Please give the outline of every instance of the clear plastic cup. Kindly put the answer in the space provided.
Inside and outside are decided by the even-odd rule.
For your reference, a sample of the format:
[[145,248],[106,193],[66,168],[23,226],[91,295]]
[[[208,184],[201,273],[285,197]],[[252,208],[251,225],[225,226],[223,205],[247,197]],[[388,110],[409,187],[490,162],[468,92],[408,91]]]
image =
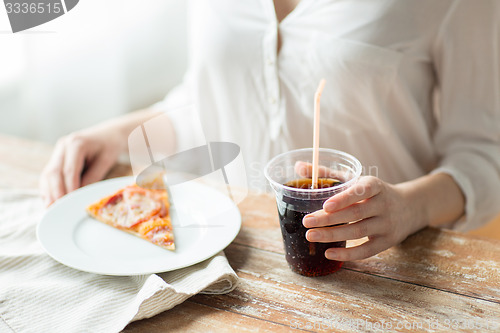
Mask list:
[[[323,203],[329,198],[353,185],[361,175],[362,169],[361,163],[353,156],[341,151],[323,148],[319,148],[319,163],[320,169],[319,178],[331,178],[338,179],[341,183],[328,187],[315,189],[291,187],[291,186],[306,182],[303,176],[296,174],[296,162],[303,162],[312,163],[313,148],[307,148],[287,152],[279,155],[270,160],[265,168],[264,173],[275,193],[285,251],[285,257],[292,271],[307,276],[320,276],[330,274],[341,268],[342,262],[326,259],[325,252],[328,248],[337,247],[345,247],[345,242],[319,243],[306,241],[305,234],[307,230],[302,223],[303,216],[322,209]],[[303,181],[293,182],[302,178]]]

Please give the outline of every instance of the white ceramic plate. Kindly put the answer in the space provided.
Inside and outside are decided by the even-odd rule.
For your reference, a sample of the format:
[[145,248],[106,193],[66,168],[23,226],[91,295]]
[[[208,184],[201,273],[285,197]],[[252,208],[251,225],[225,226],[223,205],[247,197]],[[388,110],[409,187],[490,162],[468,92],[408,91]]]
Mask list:
[[65,196],[52,205],[38,225],[37,234],[40,243],[51,257],[63,264],[76,269],[88,272],[109,275],[137,275],[164,272],[190,266],[211,257],[229,245],[238,233],[241,225],[241,218],[238,208],[228,197],[210,187],[194,182],[188,182],[170,187],[171,213],[176,245],[176,251],[166,250],[125,232],[106,225],[90,217],[85,210],[87,206],[105,196],[110,195],[124,186],[134,183],[134,177],[122,177],[99,182],[79,189]]

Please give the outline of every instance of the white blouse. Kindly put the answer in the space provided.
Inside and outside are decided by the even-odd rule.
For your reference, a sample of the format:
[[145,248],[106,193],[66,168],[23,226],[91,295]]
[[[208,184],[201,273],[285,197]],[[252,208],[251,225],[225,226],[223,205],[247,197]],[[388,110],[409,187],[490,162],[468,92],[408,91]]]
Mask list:
[[[263,167],[270,158],[288,150],[312,146],[314,93],[321,78],[327,81],[321,100],[321,146],[350,152],[362,162],[366,172],[391,183],[407,181],[432,172],[446,172],[454,178],[466,195],[466,216],[453,225],[458,230],[468,230],[489,221],[500,209],[500,0],[384,0],[370,1],[348,0],[303,0],[281,23],[277,22],[272,0],[191,0],[188,12],[189,47],[189,67],[183,83],[155,107],[169,111],[177,134],[178,149],[182,150],[209,141],[230,141],[241,146],[250,188],[264,188]],[[197,121],[184,112],[175,111],[176,106],[194,104],[205,136],[191,126]],[[278,53],[278,32],[283,43]]]

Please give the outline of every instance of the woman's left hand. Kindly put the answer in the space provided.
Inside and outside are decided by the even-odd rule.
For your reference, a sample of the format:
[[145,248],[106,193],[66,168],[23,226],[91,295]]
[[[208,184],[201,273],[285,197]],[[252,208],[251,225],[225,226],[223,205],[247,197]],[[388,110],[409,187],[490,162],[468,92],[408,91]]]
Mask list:
[[348,248],[330,248],[325,253],[326,258],[333,260],[348,261],[368,258],[401,242],[409,235],[426,226],[427,217],[425,216],[423,207],[413,200],[404,186],[392,185],[372,176],[364,176],[359,179],[357,183],[344,191],[333,196],[325,202],[322,209],[304,217],[303,224],[306,228],[314,228],[307,231],[306,237],[309,242],[334,242],[358,239],[368,236],[368,241],[360,245]]

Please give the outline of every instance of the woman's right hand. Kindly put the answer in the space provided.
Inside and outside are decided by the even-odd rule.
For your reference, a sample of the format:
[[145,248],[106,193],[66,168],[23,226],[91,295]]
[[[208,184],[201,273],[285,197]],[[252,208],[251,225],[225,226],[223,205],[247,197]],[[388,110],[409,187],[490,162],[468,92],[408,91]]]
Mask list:
[[40,181],[40,190],[45,203],[47,206],[51,204],[56,200],[66,194],[80,187],[103,179],[116,162],[119,156],[127,148],[127,138],[117,125],[108,123],[99,125],[70,134],[58,140],[53,153],[48,163],[43,170]]

